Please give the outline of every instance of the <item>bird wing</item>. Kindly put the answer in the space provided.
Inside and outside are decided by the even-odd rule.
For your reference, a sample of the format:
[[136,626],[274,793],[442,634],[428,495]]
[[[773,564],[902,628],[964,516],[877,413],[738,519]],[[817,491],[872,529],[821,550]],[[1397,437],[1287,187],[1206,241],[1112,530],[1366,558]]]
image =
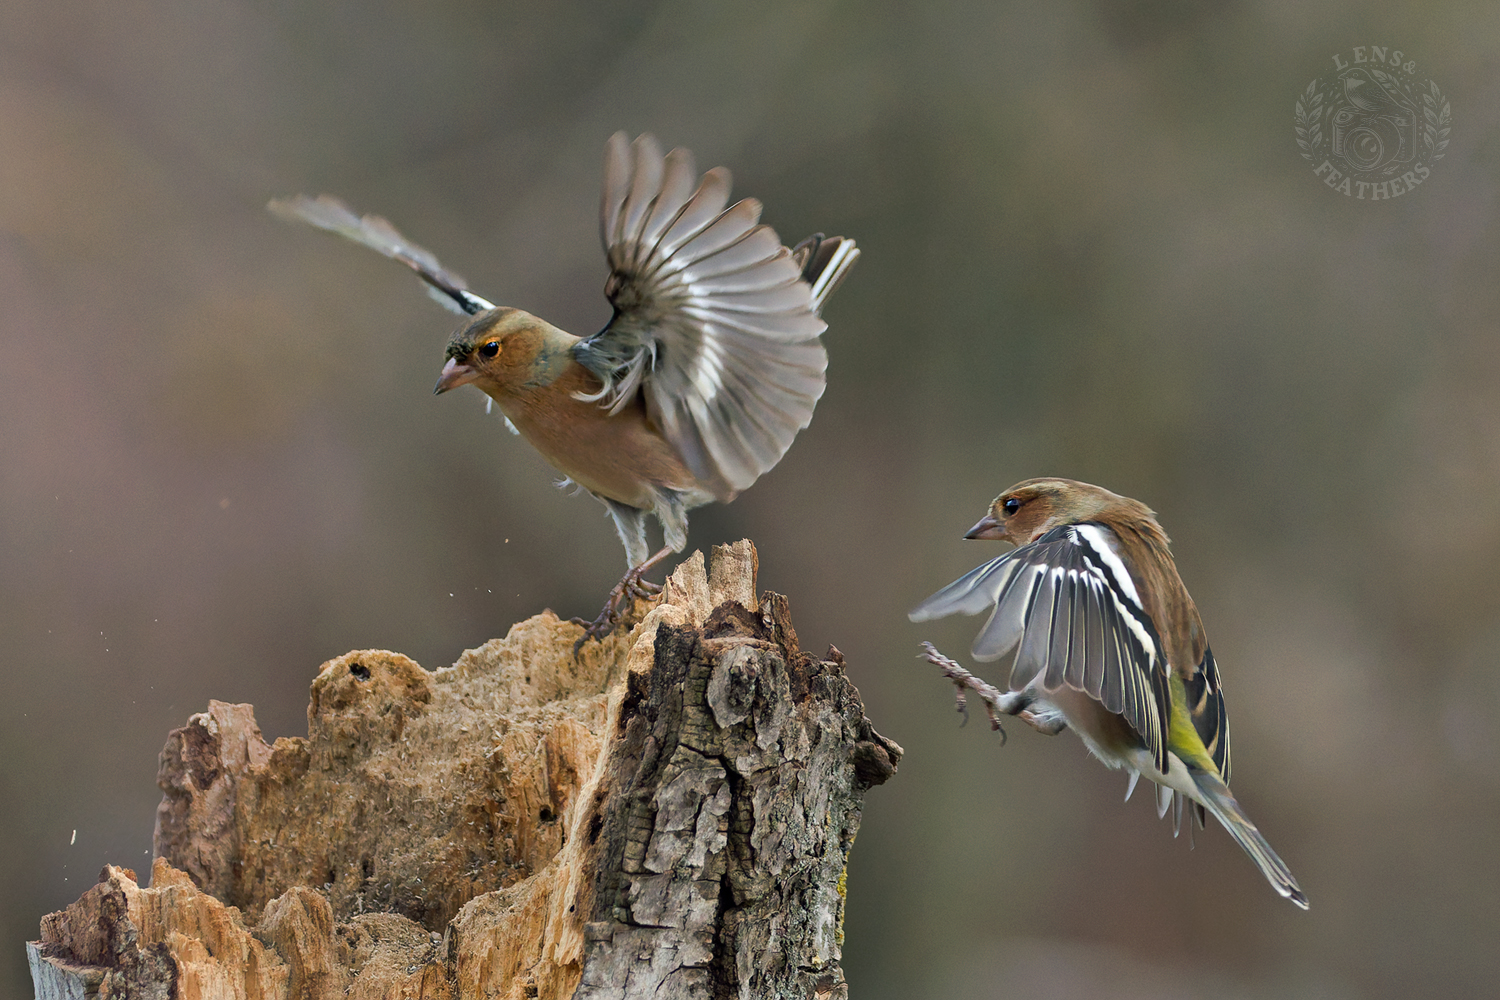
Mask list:
[[409,241],[384,218],[372,215],[358,216],[343,202],[329,195],[321,195],[316,198],[300,195],[294,197],[272,200],[268,205],[269,210],[280,218],[302,222],[336,233],[410,267],[427,285],[434,298],[446,307],[470,316],[494,307],[492,303],[468,291],[464,278],[443,267],[431,252]]
[[909,615],[915,622],[957,613],[974,614],[993,606],[992,613],[973,644],[972,655],[979,661],[993,661],[1016,649],[1009,682],[1012,691],[1034,684],[1047,693],[1069,686],[1099,701],[1107,710],[1122,715],[1150,748],[1159,769],[1165,774],[1170,702],[1168,670],[1160,637],[1114,547],[1113,532],[1103,525],[1087,523],[1057,527],[1035,540],[973,570],[923,602]]
[[601,212],[601,234],[611,271],[605,290],[615,312],[605,329],[575,346],[574,357],[603,381],[594,398],[616,413],[643,391],[649,411],[697,479],[720,500],[729,500],[778,462],[798,432],[807,426],[825,385],[826,353],[818,338],[826,328],[817,311],[859,254],[851,240],[816,238],[790,251],[771,228],[758,224],[761,203],[747,198],[727,208],[731,175],[718,167],[697,178],[691,153],[679,148],[664,156],[649,134],[630,142],[619,132],[607,144]]
[[1217,766],[1220,778],[1227,786],[1230,776],[1230,747],[1227,714],[1219,673],[1211,649],[1205,647],[1203,659],[1184,682],[1188,712],[1200,738]]

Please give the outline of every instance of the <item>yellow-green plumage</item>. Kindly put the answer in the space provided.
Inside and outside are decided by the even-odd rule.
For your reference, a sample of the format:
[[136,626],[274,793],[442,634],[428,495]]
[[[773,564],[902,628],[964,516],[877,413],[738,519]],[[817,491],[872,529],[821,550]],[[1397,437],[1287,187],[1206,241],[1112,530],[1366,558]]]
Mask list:
[[1008,693],[994,707],[1022,717],[1044,733],[1071,727],[1104,764],[1131,772],[1131,790],[1141,774],[1159,785],[1158,806],[1163,815],[1178,795],[1177,823],[1188,801],[1200,826],[1211,811],[1279,893],[1305,909],[1308,901],[1288,869],[1245,815],[1228,788],[1230,768],[1229,732],[1220,677],[1199,614],[1177,571],[1165,533],[1145,505],[1088,484],[1055,478],[1024,481],[997,497],[986,516],[965,537],[1012,541],[1016,549],[979,567],[923,602],[910,615],[916,622],[955,613],[992,612],[972,647],[976,660],[994,660],[1014,653]]
[[1190,711],[1186,689],[1180,677],[1174,674],[1170,679],[1171,707],[1168,735],[1168,749],[1191,768],[1219,776],[1219,768],[1204,743]]

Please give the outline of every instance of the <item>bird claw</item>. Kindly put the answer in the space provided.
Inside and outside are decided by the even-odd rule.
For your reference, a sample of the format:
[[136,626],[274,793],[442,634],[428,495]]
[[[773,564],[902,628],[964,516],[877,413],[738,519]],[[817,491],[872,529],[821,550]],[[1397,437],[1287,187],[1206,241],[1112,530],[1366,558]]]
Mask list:
[[643,579],[642,575],[649,567],[649,563],[630,569],[611,591],[598,617],[591,622],[576,617],[569,620],[583,627],[585,631],[574,644],[573,653],[576,658],[583,645],[591,638],[601,642],[629,620],[636,599],[650,599],[661,593],[663,586]]
[[956,707],[963,720],[962,725],[966,725],[968,720],[967,691],[974,691],[984,703],[992,730],[999,734],[1002,747],[1009,739],[1000,719],[1000,713],[1016,714],[1000,707],[1005,697],[998,689],[976,677],[955,661],[941,653],[929,642],[922,642],[923,658],[940,669],[947,678],[954,683],[956,690]]
[[590,622],[578,617],[570,618],[571,623],[583,626],[584,632],[575,642],[573,646],[573,654],[576,658],[587,641],[592,638],[601,642],[613,632],[618,623],[612,608],[607,605],[598,618]]
[[626,592],[633,598],[640,598],[649,599],[661,594],[664,586],[644,579],[633,570],[622,582],[625,586]]

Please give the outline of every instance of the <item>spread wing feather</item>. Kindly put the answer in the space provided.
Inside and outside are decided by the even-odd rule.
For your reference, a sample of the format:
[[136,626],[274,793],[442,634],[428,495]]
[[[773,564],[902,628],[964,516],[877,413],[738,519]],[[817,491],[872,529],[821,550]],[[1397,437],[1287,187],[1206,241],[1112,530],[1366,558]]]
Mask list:
[[[1096,546],[1109,543],[1110,530],[1093,524],[1087,532],[1068,524],[971,571],[920,604],[909,616],[916,622],[956,613],[975,614],[993,608],[971,651],[979,661],[996,660],[1016,650],[1008,685],[1017,692],[1031,685],[1049,693],[1067,686],[1095,698],[1109,711],[1121,714],[1151,750],[1159,769],[1165,772],[1170,691],[1165,657],[1154,624]],[[1207,728],[1221,734],[1222,768],[1227,768],[1227,728],[1212,723],[1222,716],[1222,700],[1210,696],[1200,734]],[[1205,655],[1204,688],[1217,692],[1217,672],[1210,655]]]
[[1010,552],[977,567],[929,597],[909,613],[909,618],[916,623],[956,614],[975,615],[988,608],[995,607],[1003,589],[1021,565],[1011,558],[1016,553]]
[[754,266],[728,271],[704,273],[693,267],[683,272],[684,279],[692,285],[695,292],[704,294],[753,292],[797,284],[801,278],[801,273],[789,251],[782,247],[775,256],[766,259]]
[[643,392],[647,408],[701,484],[718,499],[729,500],[778,462],[798,432],[807,426],[825,385],[826,353],[818,338],[827,327],[817,314],[822,302],[859,255],[851,240],[816,238],[790,251],[771,228],[759,224],[761,203],[748,198],[729,206],[730,174],[719,167],[697,179],[691,154],[679,149],[664,156],[653,137],[642,136],[630,144],[621,132],[610,139],[606,153],[600,229],[611,271],[606,290],[615,314],[605,329],[575,346],[574,357],[602,380],[602,390],[588,397],[617,412]]
[[417,273],[440,303],[455,311],[470,315],[492,308],[493,304],[469,291],[463,278],[442,266],[434,254],[407,239],[384,218],[373,215],[358,216],[340,200],[328,195],[315,198],[301,195],[272,201],[267,205],[271,212],[284,219],[303,222],[336,233],[407,266]]

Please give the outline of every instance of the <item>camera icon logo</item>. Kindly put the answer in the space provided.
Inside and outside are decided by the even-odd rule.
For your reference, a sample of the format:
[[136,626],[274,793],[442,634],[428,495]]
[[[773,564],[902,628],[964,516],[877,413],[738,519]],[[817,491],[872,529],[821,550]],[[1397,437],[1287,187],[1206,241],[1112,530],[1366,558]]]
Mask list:
[[1303,157],[1313,164],[1315,173],[1329,188],[1357,200],[1384,200],[1404,195],[1429,179],[1433,163],[1443,158],[1451,127],[1451,105],[1434,82],[1417,80],[1415,60],[1405,60],[1402,52],[1386,46],[1356,46],[1351,52],[1333,55],[1334,71],[1310,83],[1295,104],[1297,142]]
[[1376,79],[1363,69],[1352,68],[1339,75],[1343,86],[1342,106],[1334,105],[1330,118],[1333,154],[1344,158],[1355,171],[1388,173],[1415,160],[1422,133],[1422,117],[1419,109],[1395,86]]

